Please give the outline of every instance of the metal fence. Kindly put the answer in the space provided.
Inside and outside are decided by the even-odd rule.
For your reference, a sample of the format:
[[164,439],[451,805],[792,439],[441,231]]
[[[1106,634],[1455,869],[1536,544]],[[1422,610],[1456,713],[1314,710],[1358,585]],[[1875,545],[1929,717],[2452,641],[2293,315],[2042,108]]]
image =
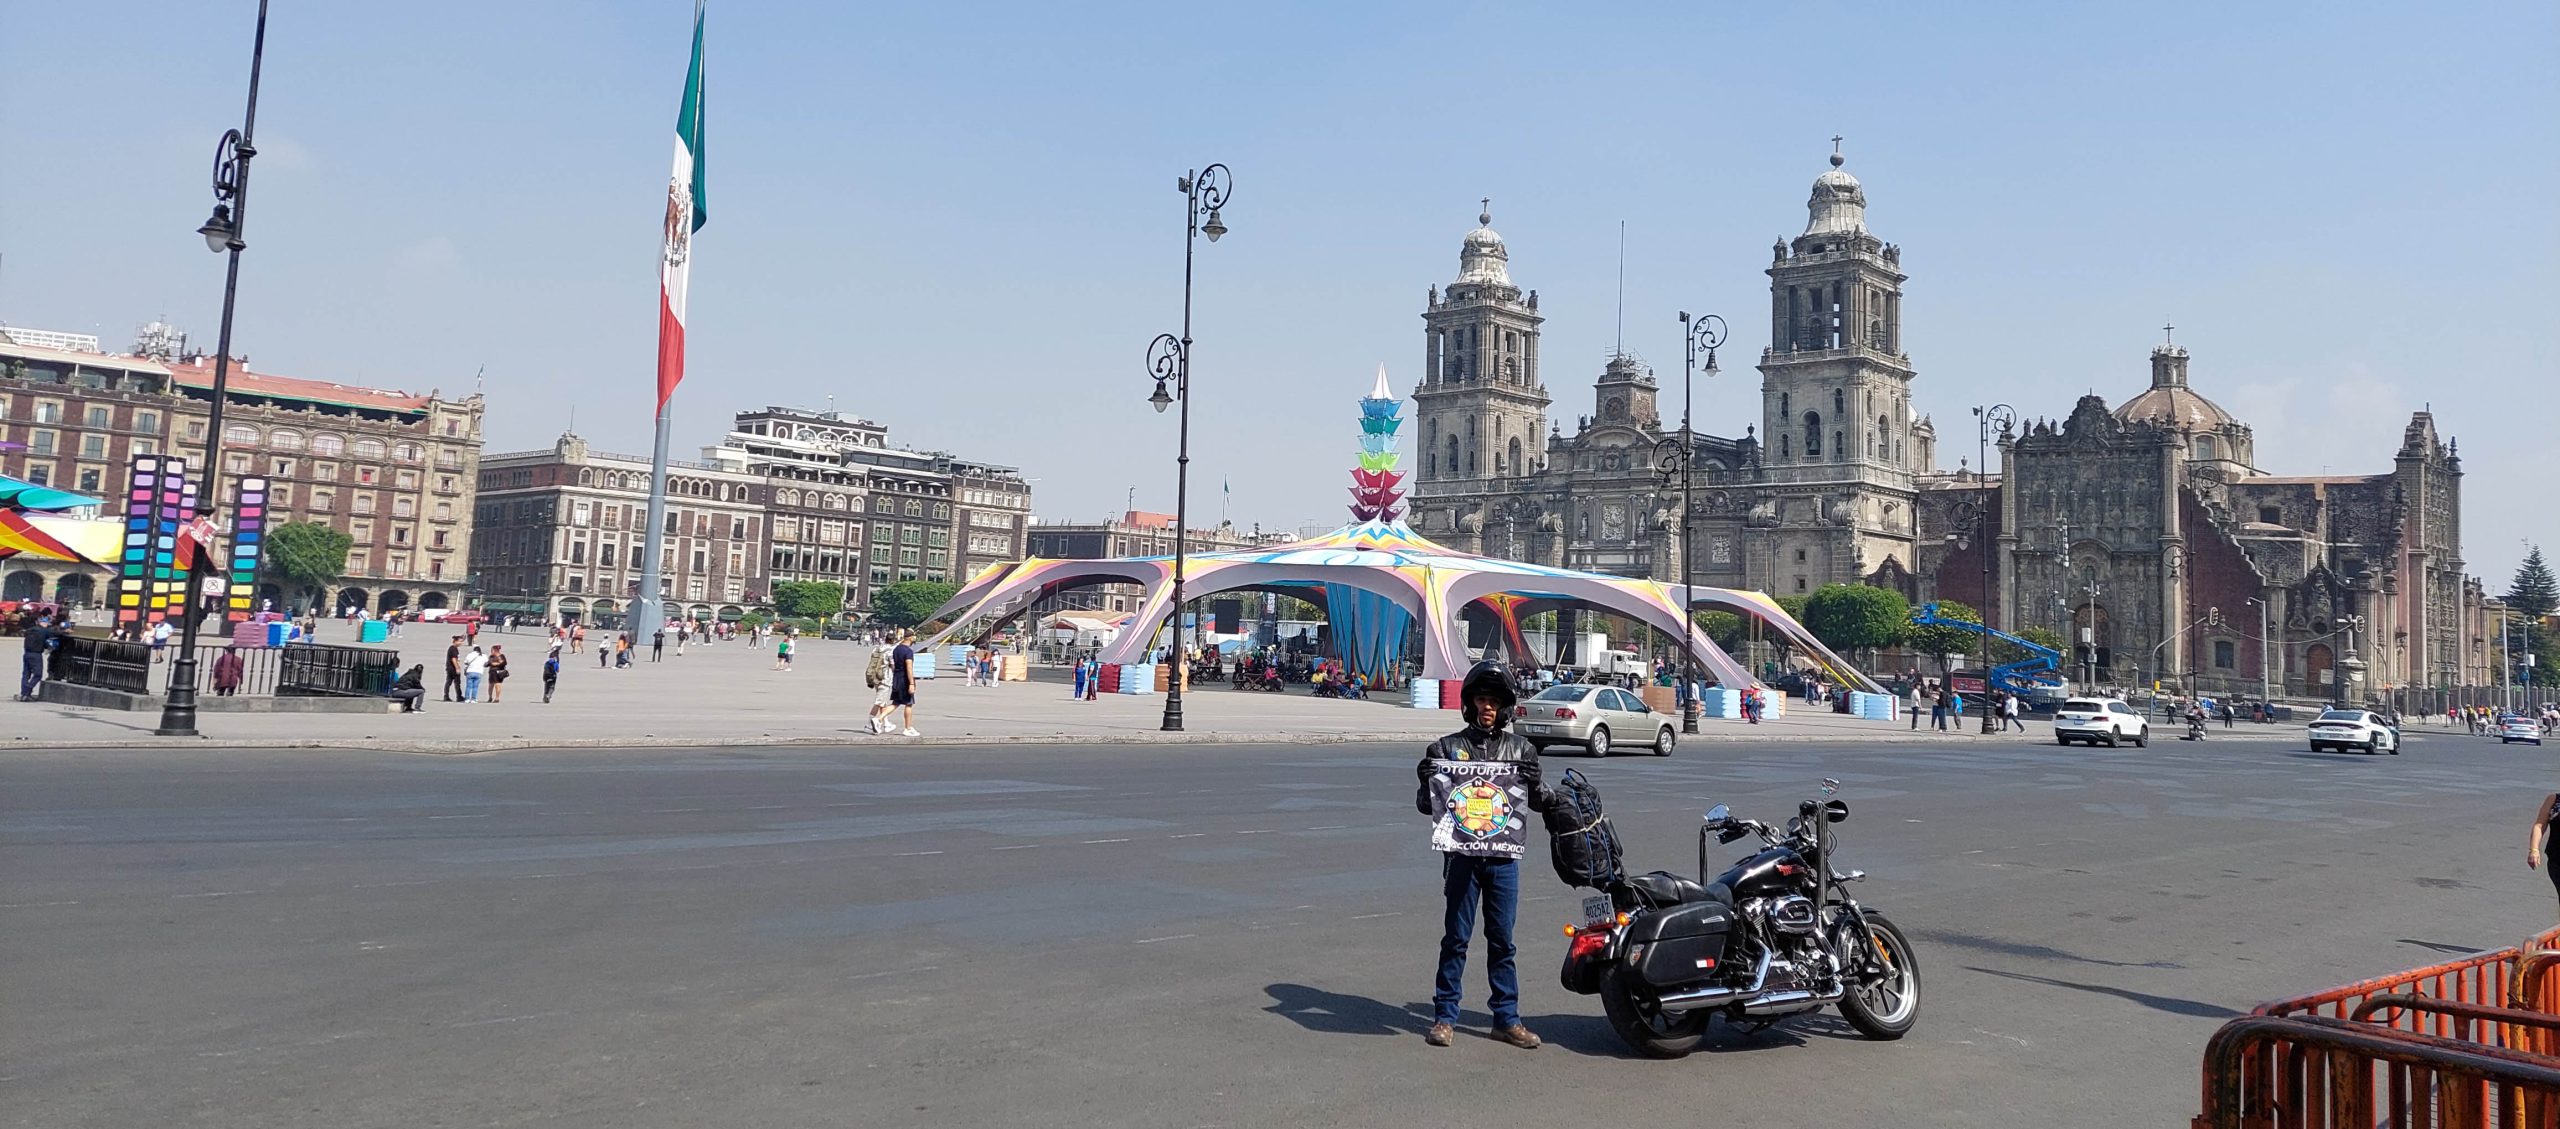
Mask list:
[[72,635],[60,637],[49,660],[47,675],[51,680],[136,694],[151,694],[152,668],[149,648],[146,644],[93,637]]
[[280,657],[274,692],[278,696],[369,696],[384,694],[399,675],[399,653],[385,649],[314,644],[289,644],[277,650]]

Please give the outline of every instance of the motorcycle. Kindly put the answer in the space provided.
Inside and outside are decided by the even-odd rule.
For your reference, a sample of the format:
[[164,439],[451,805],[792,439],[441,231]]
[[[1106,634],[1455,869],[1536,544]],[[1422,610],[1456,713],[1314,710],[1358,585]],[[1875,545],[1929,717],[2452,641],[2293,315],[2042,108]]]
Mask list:
[[2201,716],[2191,716],[2188,720],[2188,729],[2184,740],[2193,741],[2202,741],[2206,739],[2206,724]]
[[[1860,905],[1845,889],[1866,874],[1834,869],[1832,825],[1848,818],[1848,804],[1832,796],[1839,782],[1825,779],[1822,800],[1807,799],[1782,830],[1734,815],[1721,803],[1705,813],[1699,836],[1699,881],[1661,870],[1612,884],[1608,891],[1585,899],[1583,925],[1566,927],[1570,941],[1561,974],[1566,990],[1600,997],[1611,1027],[1630,1048],[1647,1057],[1678,1058],[1697,1048],[1714,1016],[1765,1027],[1783,1018],[1834,1006],[1868,1039],[1898,1040],[1915,1025],[1920,997],[1920,972],[1908,939],[1888,917]],[[1724,845],[1755,837],[1760,847],[1707,883],[1709,837]]]

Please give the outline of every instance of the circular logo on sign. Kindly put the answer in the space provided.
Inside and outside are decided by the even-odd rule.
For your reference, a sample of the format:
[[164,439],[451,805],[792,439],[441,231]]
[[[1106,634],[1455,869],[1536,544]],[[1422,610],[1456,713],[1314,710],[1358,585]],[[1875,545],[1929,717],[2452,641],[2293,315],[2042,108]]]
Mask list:
[[1447,809],[1457,832],[1479,839],[1486,839],[1503,832],[1514,821],[1511,800],[1500,787],[1480,781],[1460,785],[1449,791]]

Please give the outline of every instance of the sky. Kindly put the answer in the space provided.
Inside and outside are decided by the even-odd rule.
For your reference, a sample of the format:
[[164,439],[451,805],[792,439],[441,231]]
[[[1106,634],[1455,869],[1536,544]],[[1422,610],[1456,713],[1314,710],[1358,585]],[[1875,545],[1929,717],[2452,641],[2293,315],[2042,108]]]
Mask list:
[[[1677,383],[1682,308],[1732,321],[1723,376],[1698,391],[1701,428],[1731,435],[1756,418],[1770,242],[1797,234],[1835,133],[1867,191],[1869,228],[1904,249],[1906,342],[1951,470],[1974,404],[2058,419],[2091,390],[2118,402],[2142,389],[2164,323],[2193,354],[2193,386],[2254,425],[2260,466],[2276,474],[2383,473],[2412,411],[2429,408],[2463,454],[2467,566],[2502,591],[2527,541],[2553,540],[2548,437],[2560,374],[2560,136],[2560,7],[2547,2],[2296,5],[2207,4],[845,4],[711,0],[707,39],[707,226],[695,237],[689,375],[675,402],[679,454],[716,440],[738,409],[831,406],[888,424],[893,442],[1022,467],[1044,518],[1172,509],[1175,423],[1147,408],[1146,344],[1180,325],[1184,171],[1221,161],[1235,172],[1225,240],[1200,246],[1194,313],[1193,518],[1288,529],[1343,520],[1359,398],[1383,361],[1399,389],[1419,375],[1425,290],[1455,277],[1459,244],[1488,195],[1518,283],[1541,292],[1550,411],[1570,427],[1621,332],[1619,223],[1625,222],[1623,344]],[[691,20],[686,0],[278,4],[270,20],[234,345],[259,371],[459,395],[485,371],[487,451],[542,448],[571,425],[599,448],[646,453],[651,435],[658,231]],[[213,143],[243,110],[254,0],[0,1],[0,323],[98,333],[118,349],[154,317],[215,340],[223,269],[200,241]]]

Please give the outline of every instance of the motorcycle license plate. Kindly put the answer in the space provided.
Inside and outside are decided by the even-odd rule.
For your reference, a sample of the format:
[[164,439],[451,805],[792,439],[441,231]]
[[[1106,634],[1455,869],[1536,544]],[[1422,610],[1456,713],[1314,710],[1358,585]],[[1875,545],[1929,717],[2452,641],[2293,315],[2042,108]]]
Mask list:
[[1613,904],[1606,894],[1587,896],[1583,899],[1582,909],[1585,920],[1595,922],[1614,917]]

